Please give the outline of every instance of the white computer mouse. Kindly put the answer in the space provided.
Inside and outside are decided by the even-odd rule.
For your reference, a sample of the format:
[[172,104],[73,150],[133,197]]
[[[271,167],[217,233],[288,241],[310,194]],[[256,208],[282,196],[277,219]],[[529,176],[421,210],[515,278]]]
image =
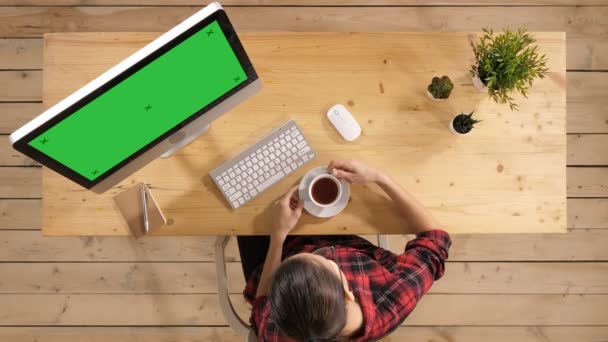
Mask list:
[[337,104],[332,106],[327,113],[327,117],[343,138],[348,141],[353,141],[359,137],[361,133],[361,127],[350,112],[341,104]]

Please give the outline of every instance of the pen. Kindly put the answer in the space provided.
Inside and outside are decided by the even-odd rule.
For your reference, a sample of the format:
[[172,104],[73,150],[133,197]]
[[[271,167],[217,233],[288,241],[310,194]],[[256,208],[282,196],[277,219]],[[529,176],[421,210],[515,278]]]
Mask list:
[[148,233],[149,229],[148,215],[147,208],[147,196],[145,188],[145,185],[142,185],[141,190],[141,198],[143,210],[144,226],[145,232]]

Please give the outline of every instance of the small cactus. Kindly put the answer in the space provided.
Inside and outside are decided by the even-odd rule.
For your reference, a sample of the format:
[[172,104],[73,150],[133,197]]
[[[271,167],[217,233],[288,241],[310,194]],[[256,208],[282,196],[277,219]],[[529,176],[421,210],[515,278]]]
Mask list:
[[474,112],[473,110],[470,114],[461,113],[454,118],[453,123],[453,127],[455,131],[461,134],[465,134],[469,132],[473,129],[475,124],[476,124],[482,121],[471,118]]
[[427,89],[432,96],[436,99],[447,99],[450,95],[453,88],[453,84],[448,76],[442,76],[441,78],[437,77],[433,77],[432,81],[429,85]]

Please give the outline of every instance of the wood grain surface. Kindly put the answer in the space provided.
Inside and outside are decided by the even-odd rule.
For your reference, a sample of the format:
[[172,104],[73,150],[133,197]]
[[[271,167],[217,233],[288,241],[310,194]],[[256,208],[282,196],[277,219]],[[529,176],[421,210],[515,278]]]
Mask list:
[[[425,34],[269,33],[244,35],[242,39],[265,85],[262,92],[214,123],[211,131],[170,159],[155,161],[103,195],[90,194],[53,172],[44,169],[44,232],[48,235],[121,235],[127,232],[121,217],[113,206],[112,195],[138,180],[149,183],[163,211],[172,224],[159,232],[163,235],[263,234],[269,231],[270,205],[311,167],[328,164],[331,159],[357,157],[384,169],[427,204],[447,229],[457,233],[564,232],[566,227],[565,192],[565,60],[564,33],[536,33],[541,48],[549,57],[550,76],[536,83],[528,100],[520,98],[521,110],[516,112],[488,100],[487,96],[472,89],[468,71],[471,54],[469,43],[475,34],[457,33]],[[319,155],[312,163],[291,175],[239,210],[231,211],[207,174],[213,168],[289,118],[295,118]],[[52,34],[45,37],[44,102],[48,105],[55,103],[157,35],[144,33],[122,34]],[[320,220],[306,214],[296,233],[308,234],[351,233],[367,234],[404,232],[405,226],[379,189],[354,185],[348,209],[331,220]],[[325,110],[336,103],[348,103],[363,128],[363,136],[354,143],[345,143],[324,117]],[[437,104],[424,96],[424,89],[434,74],[450,74],[457,85],[449,101]],[[464,110],[475,110],[484,123],[469,136],[456,138],[446,129],[452,116]]]

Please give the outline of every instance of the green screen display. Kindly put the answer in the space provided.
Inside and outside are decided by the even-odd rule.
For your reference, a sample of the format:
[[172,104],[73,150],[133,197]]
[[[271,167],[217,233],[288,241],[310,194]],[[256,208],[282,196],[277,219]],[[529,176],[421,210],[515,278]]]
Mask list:
[[29,142],[31,146],[91,181],[97,178],[142,148],[246,80],[247,76],[218,23],[214,21],[92,101]]

